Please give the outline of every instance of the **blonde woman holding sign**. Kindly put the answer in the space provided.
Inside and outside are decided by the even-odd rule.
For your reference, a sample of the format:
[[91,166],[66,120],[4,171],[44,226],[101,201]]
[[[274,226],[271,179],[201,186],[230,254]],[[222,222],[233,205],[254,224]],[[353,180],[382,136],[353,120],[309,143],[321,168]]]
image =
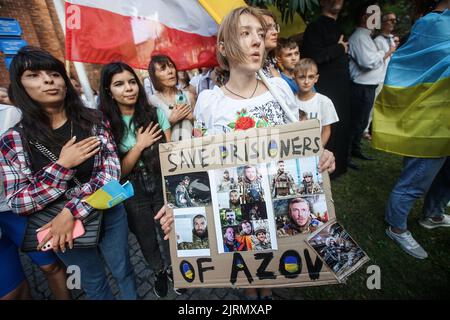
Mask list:
[[[202,127],[202,131],[209,135],[249,129],[255,127],[264,127],[285,124],[291,122],[287,114],[290,110],[284,110],[281,105],[293,106],[294,97],[290,88],[284,80],[276,77],[267,79],[267,85],[257,78],[256,74],[260,69],[264,60],[266,24],[258,9],[250,7],[242,7],[234,10],[225,17],[218,32],[217,55],[220,66],[231,73],[229,79],[224,86],[204,91],[199,95],[194,113],[197,128]],[[319,162],[319,170],[331,172],[335,169],[334,155],[325,149]],[[271,299],[270,289],[264,288],[259,292],[255,289],[245,289],[245,294],[248,299]],[[275,91],[277,98],[270,92]]]

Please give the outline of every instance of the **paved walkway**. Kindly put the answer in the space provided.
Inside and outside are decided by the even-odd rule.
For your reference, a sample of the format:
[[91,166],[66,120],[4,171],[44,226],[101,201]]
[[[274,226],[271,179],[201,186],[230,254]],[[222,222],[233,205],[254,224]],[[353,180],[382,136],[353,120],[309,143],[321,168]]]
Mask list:
[[[150,300],[158,299],[153,292],[153,281],[148,279],[153,279],[151,270],[148,266],[144,258],[134,235],[130,234],[129,241],[131,261],[135,270],[138,295],[139,299]],[[168,295],[162,300],[241,300],[243,297],[242,290],[224,288],[210,289],[212,288],[190,289],[183,295],[177,295],[170,286]],[[37,300],[48,299],[53,299],[44,276],[37,266],[35,266],[27,256],[21,255],[23,266],[30,285],[32,297]],[[273,291],[274,299],[298,299],[301,298],[292,296],[293,291],[288,289],[277,289]],[[86,299],[82,290],[72,290],[73,299]],[[114,295],[118,296],[118,290],[111,276],[109,276],[110,282]]]

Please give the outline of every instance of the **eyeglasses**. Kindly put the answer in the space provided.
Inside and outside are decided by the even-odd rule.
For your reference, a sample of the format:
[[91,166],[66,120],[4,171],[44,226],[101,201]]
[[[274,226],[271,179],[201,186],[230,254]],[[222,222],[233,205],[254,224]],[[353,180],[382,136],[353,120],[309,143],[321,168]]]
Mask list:
[[279,33],[281,29],[280,30],[280,25],[278,24],[270,24],[266,27],[268,27],[268,31],[274,31],[278,33]]

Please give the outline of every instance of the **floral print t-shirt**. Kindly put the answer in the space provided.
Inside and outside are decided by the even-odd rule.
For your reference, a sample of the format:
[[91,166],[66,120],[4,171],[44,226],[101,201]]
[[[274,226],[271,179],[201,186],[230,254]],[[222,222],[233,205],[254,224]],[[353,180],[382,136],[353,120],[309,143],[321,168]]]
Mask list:
[[[215,89],[202,91],[197,100],[194,113],[195,121],[195,130],[199,131],[202,130],[203,135],[210,135],[227,133],[237,130],[244,130],[255,127],[264,127],[285,124],[289,122],[288,117],[279,104],[269,91],[253,98],[242,100],[227,97],[219,87],[213,88]],[[288,84],[281,78],[276,77],[268,79],[269,82],[287,104],[291,110],[295,108],[294,96]],[[196,136],[202,135],[197,132]]]

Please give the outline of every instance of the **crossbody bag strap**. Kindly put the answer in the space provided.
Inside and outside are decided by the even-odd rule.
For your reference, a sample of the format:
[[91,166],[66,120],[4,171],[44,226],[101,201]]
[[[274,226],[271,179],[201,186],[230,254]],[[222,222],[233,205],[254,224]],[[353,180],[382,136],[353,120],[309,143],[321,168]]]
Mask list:
[[[40,152],[51,161],[55,163],[58,159],[54,154],[43,145],[38,142],[39,141],[34,141],[30,140],[29,143],[32,145]],[[78,187],[81,187],[82,185],[79,180],[75,177],[73,177],[73,181],[77,184]]]

